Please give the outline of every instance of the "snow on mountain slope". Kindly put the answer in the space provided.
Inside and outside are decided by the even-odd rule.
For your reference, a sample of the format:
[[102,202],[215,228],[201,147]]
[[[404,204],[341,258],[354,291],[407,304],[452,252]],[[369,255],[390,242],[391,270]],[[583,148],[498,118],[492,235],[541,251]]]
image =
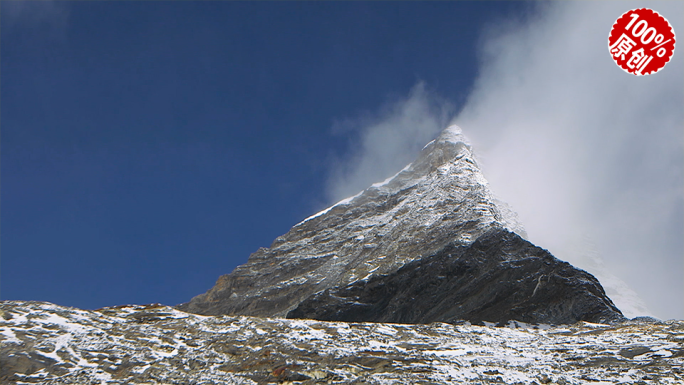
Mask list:
[[[464,156],[468,156],[465,160],[476,166],[476,161],[470,149],[471,144],[463,133],[461,128],[456,125],[452,125],[443,130],[439,137],[425,145],[423,151],[429,151],[430,149],[447,143],[457,145],[463,145],[467,152],[459,155],[456,160],[460,159]],[[425,181],[426,174],[411,172],[414,167],[415,162],[408,165],[396,174],[383,181],[371,185],[369,189],[380,189],[396,180],[394,190],[399,190],[408,187],[413,184],[432,182],[434,178]],[[517,214],[504,202],[494,198],[492,206],[496,208],[497,214],[497,219],[503,227],[526,238],[526,233],[523,225],[519,222]],[[350,204],[355,199],[363,194],[367,190],[364,190],[353,196],[346,198],[327,208],[307,218],[295,226],[298,226],[314,218],[321,216],[337,206]],[[478,170],[472,173],[471,178],[483,186],[487,186],[488,182]],[[452,169],[456,163],[444,163],[441,176],[445,175],[447,171]],[[406,178],[406,174],[411,174],[411,177]],[[439,159],[443,162],[448,159]]]
[[684,379],[684,322],[627,322],[610,326],[583,322],[574,325],[554,327],[512,324],[504,328],[436,323],[425,325],[329,322],[267,318],[195,315],[159,305],[113,307],[90,311],[64,307],[42,302],[2,301],[0,305],[0,383],[7,384],[273,384],[279,383],[452,384],[488,383],[523,384],[636,384],[681,384]]
[[411,261],[430,255],[450,243],[469,245],[486,232],[494,228],[509,229],[525,237],[524,230],[510,209],[498,203],[491,193],[473,155],[470,145],[458,126],[450,126],[440,136],[424,148],[416,160],[394,176],[372,186],[352,197],[345,199],[297,224],[287,233],[275,239],[271,247],[258,250],[250,256],[247,263],[238,267],[231,273],[220,277],[214,287],[185,304],[180,305],[180,309],[205,314],[237,314],[257,316],[284,316],[306,298],[327,288],[343,286],[373,274],[377,275],[390,274]]

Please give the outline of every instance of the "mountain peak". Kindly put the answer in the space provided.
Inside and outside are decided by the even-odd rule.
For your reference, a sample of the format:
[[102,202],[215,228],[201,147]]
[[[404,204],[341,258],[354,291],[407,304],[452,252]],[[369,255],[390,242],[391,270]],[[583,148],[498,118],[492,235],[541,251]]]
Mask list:
[[442,131],[442,132],[436,140],[436,142],[441,143],[463,143],[470,146],[470,143],[463,133],[462,129],[456,125],[451,125]]
[[[289,232],[275,239],[270,248],[261,248],[250,256],[247,263],[236,268],[232,273],[221,277],[212,289],[179,306],[183,310],[204,314],[223,314],[284,317],[288,315],[307,316],[302,304],[312,309],[320,304],[321,294],[352,286],[357,287],[395,277],[406,266],[413,266],[423,260],[438,260],[440,265],[452,255],[473,256],[480,252],[470,248],[490,247],[493,260],[508,260],[514,249],[536,256],[525,263],[537,267],[542,259],[556,269],[567,269],[551,256],[541,256],[538,251],[529,251],[532,244],[522,246],[517,243],[524,231],[511,210],[494,198],[472,152],[470,144],[458,126],[450,126],[422,150],[417,159],[393,176],[333,205],[295,225]],[[430,317],[402,318],[402,322],[423,322],[444,321],[444,314],[437,312]],[[540,286],[542,268],[529,273],[528,285]],[[585,299],[593,304],[594,297],[606,296],[595,278],[595,287]],[[609,310],[594,312],[604,318],[613,313],[619,314],[608,298]],[[449,316],[477,319],[479,315],[454,313]],[[558,322],[578,315],[568,316],[567,311],[552,320]],[[486,235],[488,242],[475,242]],[[585,303],[574,297],[573,303]],[[528,295],[538,292],[530,288]]]
[[[445,179],[444,183],[440,183],[441,187],[447,187],[451,184],[456,183],[478,184],[484,186],[488,184],[486,180],[479,170],[468,140],[463,133],[460,127],[456,125],[452,125],[443,130],[441,134],[434,140],[426,144],[416,160],[405,167],[397,173],[381,182],[375,183],[368,188],[351,197],[346,198],[327,208],[307,218],[295,226],[303,225],[302,224],[327,213],[338,206],[348,206],[358,199],[364,196],[376,194],[375,189],[387,193],[395,192],[427,181],[431,183],[436,179]],[[451,169],[457,169],[465,172],[469,175],[462,175],[461,180],[449,180]],[[523,226],[518,226],[521,230]]]

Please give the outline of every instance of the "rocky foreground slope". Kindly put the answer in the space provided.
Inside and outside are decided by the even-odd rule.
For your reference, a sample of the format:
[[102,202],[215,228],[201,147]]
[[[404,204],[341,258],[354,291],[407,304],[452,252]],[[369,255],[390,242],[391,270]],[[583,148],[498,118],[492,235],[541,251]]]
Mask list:
[[220,277],[214,287],[184,304],[178,305],[179,310],[208,315],[221,314],[332,320],[419,323],[469,321],[477,324],[484,321],[503,322],[513,319],[529,322],[572,323],[579,321],[601,322],[618,321],[625,319],[593,276],[553,257],[547,252],[523,240],[524,231],[509,208],[494,198],[476,162],[469,144],[457,126],[451,126],[425,147],[416,160],[396,175],[297,224],[289,232],[275,240],[270,248],[259,249],[231,273]]
[[373,384],[684,384],[684,322],[627,322],[610,325],[581,322],[570,326],[531,326],[512,322],[506,327],[459,325],[436,323],[422,325],[330,322],[236,316],[201,316],[158,305],[114,307],[88,311],[37,302],[3,301],[0,305],[0,383],[9,384]]

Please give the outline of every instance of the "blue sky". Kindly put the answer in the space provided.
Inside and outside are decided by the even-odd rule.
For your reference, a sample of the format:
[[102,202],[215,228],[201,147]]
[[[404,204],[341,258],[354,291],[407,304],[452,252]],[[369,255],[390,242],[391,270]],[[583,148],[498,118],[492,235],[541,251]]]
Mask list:
[[346,157],[356,137],[354,130],[335,130],[336,122],[371,112],[406,93],[418,81],[461,104],[467,95],[477,73],[477,41],[484,24],[521,14],[528,5],[508,2],[401,3],[223,2],[73,2],[16,4],[3,1],[1,25],[2,169],[2,298],[47,301],[84,308],[130,303],[181,303],[208,289],[220,274],[228,273],[259,247],[267,247],[274,238],[330,202],[325,190],[332,162]]
[[666,16],[678,36],[684,36],[684,2],[198,2],[109,2],[1,1],[0,16],[1,190],[0,299],[38,300],[85,308],[134,303],[180,304],[210,288],[216,280],[307,216],[400,170],[447,124],[457,122],[471,141],[492,191],[516,210],[532,242],[598,277],[621,309],[664,318],[684,318],[684,66],[681,46],[670,61],[660,73],[636,78],[617,67],[608,52],[607,39],[613,22],[627,10],[647,6]]

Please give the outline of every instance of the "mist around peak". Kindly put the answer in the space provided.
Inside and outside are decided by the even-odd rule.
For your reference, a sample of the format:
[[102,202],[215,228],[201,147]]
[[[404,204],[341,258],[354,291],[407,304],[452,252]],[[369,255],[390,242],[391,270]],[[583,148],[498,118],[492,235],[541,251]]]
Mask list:
[[[490,26],[481,31],[480,74],[467,101],[457,107],[419,82],[404,99],[389,104],[372,119],[352,119],[359,141],[349,155],[331,166],[328,193],[334,203],[398,172],[445,128],[455,124],[462,128],[472,143],[473,150],[494,195],[510,205],[527,231],[528,239],[552,252],[556,256],[601,277],[608,292],[621,293],[613,298],[620,309],[634,309],[631,315],[653,315],[661,319],[684,318],[683,290],[684,216],[684,115],[683,65],[682,50],[676,50],[669,64],[657,74],[637,78],[617,68],[606,48],[609,28],[618,16],[640,4],[628,2],[590,3],[558,2],[534,5],[528,18]],[[684,36],[684,4],[677,2],[653,2],[648,5],[667,17],[678,36]],[[588,238],[606,268],[599,269],[575,247]]]
[[444,128],[453,116],[452,104],[429,90],[423,82],[418,82],[410,91],[406,97],[388,102],[380,111],[370,116],[357,117],[338,122],[333,127],[334,131],[350,131],[354,134],[349,153],[331,164],[327,190],[328,202],[334,203],[354,195],[376,182],[380,182],[395,174],[412,161],[426,144],[435,138]]

